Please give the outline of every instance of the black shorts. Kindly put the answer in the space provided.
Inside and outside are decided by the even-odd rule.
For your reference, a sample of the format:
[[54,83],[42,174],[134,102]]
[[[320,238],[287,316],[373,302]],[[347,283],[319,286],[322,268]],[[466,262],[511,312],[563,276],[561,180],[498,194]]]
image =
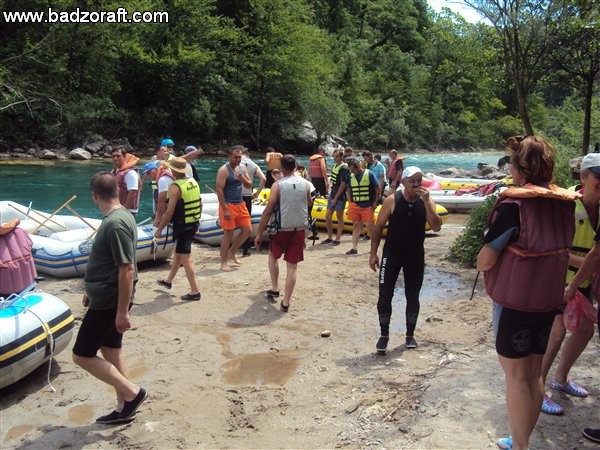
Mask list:
[[554,310],[549,312],[523,312],[494,304],[494,330],[496,338],[496,350],[499,355],[513,359],[525,357],[534,354],[542,355],[545,353],[553,322],[558,310]]
[[92,357],[96,356],[98,351],[101,347],[116,348],[121,348],[123,334],[116,331],[115,320],[117,309],[113,308],[105,310],[96,310],[88,309],[82,321],[73,349],[73,354],[83,357]]
[[194,237],[197,231],[197,226],[192,228],[187,228],[175,233],[174,236],[176,240],[176,245],[175,252],[179,254],[190,254]]

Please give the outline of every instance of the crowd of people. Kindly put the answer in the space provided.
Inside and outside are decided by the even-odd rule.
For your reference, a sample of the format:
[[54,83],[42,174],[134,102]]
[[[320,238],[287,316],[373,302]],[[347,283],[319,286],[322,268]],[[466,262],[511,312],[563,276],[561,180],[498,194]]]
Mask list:
[[[484,273],[486,290],[493,301],[493,324],[497,355],[505,376],[507,406],[510,436],[499,440],[500,448],[526,449],[540,413],[563,415],[564,409],[543,390],[555,356],[561,351],[559,363],[548,387],[581,398],[590,393],[567,376],[594,333],[593,320],[584,317],[579,327],[565,341],[564,306],[577,290],[590,299],[599,294],[600,277],[593,277],[600,267],[600,154],[588,154],[581,162],[580,186],[569,191],[550,184],[555,162],[554,148],[540,136],[510,138],[508,144],[510,171],[516,185],[502,192],[491,214],[484,244],[477,258],[477,268]],[[383,162],[369,150],[356,157],[351,147],[333,151],[333,166],[328,169],[325,151],[321,148],[310,158],[307,170],[293,156],[266,149],[266,176],[242,146],[232,146],[227,161],[217,170],[216,181],[219,220],[223,231],[220,250],[220,267],[225,273],[240,265],[238,250],[248,256],[252,247],[260,248],[265,232],[269,235],[268,267],[271,284],[265,295],[272,300],[280,298],[280,311],[288,312],[298,274],[298,263],[303,261],[311,208],[316,196],[327,197],[326,217],[327,237],[321,245],[340,245],[346,211],[353,224],[350,255],[357,255],[359,239],[370,241],[369,266],[379,273],[378,311],[380,334],[375,346],[377,353],[385,353],[389,345],[393,293],[401,269],[404,277],[406,335],[405,349],[417,348],[415,333],[420,307],[419,296],[424,276],[425,259],[424,244],[426,221],[434,232],[441,230],[441,221],[427,188],[422,186],[423,174],[419,167],[405,165],[394,149]],[[117,145],[112,152],[114,170],[97,174],[91,181],[92,198],[105,217],[94,242],[85,277],[86,287],[84,305],[90,307],[82,323],[74,349],[74,361],[93,375],[115,388],[117,399],[115,410],[97,419],[97,423],[121,423],[131,421],[148,393],[128,380],[126,366],[121,350],[123,333],[131,326],[129,315],[137,280],[135,222],[143,180],[152,181],[155,236],[171,223],[176,246],[169,274],[156,283],[170,290],[180,266],[184,268],[190,291],[180,299],[195,302],[201,298],[191,254],[202,208],[199,182],[192,161],[204,152],[191,145],[179,156],[174,156],[172,139],[163,139],[154,159],[146,164],[141,175],[135,167],[139,160]],[[271,190],[254,241],[250,218],[252,203],[266,187]],[[287,270],[282,296],[279,281],[279,260],[283,257]],[[600,443],[600,429],[585,428],[584,436]],[[377,253],[387,223],[387,235],[381,257]],[[338,222],[334,238],[334,213]],[[381,204],[376,221],[374,211]]]

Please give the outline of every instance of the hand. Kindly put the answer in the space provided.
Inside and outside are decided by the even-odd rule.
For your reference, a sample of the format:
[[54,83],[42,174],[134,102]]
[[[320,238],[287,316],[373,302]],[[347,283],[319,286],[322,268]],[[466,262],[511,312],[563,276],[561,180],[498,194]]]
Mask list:
[[565,287],[563,302],[564,303],[566,304],[575,294],[576,293],[576,289],[572,286],[570,284]]
[[162,233],[161,232],[162,230],[157,228],[155,232],[154,233],[154,237],[158,239],[159,238],[160,238]]
[[201,156],[204,152],[204,150],[202,148],[198,147],[196,151],[197,156]]
[[82,300],[82,304],[84,307],[88,307],[89,305],[89,298],[86,292],[83,296]]
[[231,214],[228,208],[229,207],[224,207],[223,210],[223,215],[224,219],[229,220],[231,220]]
[[379,259],[377,255],[378,254],[371,254],[369,258],[369,264],[370,268],[374,271],[377,271],[379,267]]
[[426,188],[421,186],[417,188],[416,187],[415,191],[421,198],[423,201],[427,201],[429,198],[429,190]]
[[124,313],[117,313],[116,317],[115,318],[115,324],[116,328],[119,333],[123,333],[131,328],[131,326],[130,317],[128,313],[122,314]]
[[262,240],[262,236],[259,234],[257,234],[257,235],[254,242],[254,246],[256,249],[260,249],[261,244]]

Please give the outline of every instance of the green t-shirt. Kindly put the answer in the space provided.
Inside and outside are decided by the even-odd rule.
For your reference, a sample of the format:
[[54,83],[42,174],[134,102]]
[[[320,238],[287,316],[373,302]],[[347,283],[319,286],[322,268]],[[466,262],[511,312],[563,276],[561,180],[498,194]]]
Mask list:
[[118,208],[103,220],[96,234],[87,265],[84,279],[86,286],[86,292],[88,296],[90,309],[100,310],[116,308],[118,301],[118,274],[120,265],[134,263],[134,286],[138,279],[136,259],[137,235],[137,228],[134,217],[126,208]]

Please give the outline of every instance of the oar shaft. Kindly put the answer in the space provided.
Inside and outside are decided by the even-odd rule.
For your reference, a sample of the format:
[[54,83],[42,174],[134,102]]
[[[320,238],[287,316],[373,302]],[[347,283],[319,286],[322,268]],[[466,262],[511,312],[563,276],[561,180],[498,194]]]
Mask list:
[[70,205],[66,205],[67,209],[68,209],[87,225],[91,228],[95,230],[96,230],[96,227],[95,227],[91,224],[83,217],[74,210]]
[[[7,205],[14,209],[18,212],[25,215],[27,217],[37,223],[41,225],[39,226],[43,226],[43,223],[38,220],[34,218],[29,214],[28,213],[24,213],[13,205],[11,204]],[[54,232],[50,227],[48,227],[50,230]],[[60,226],[62,225],[58,224],[56,225],[60,225]]]
[[77,197],[77,195],[73,195],[73,196],[57,209],[47,218],[42,222],[42,225],[40,225],[34,229],[31,233],[31,234],[35,234],[44,223],[49,220],[60,211],[64,208]]

